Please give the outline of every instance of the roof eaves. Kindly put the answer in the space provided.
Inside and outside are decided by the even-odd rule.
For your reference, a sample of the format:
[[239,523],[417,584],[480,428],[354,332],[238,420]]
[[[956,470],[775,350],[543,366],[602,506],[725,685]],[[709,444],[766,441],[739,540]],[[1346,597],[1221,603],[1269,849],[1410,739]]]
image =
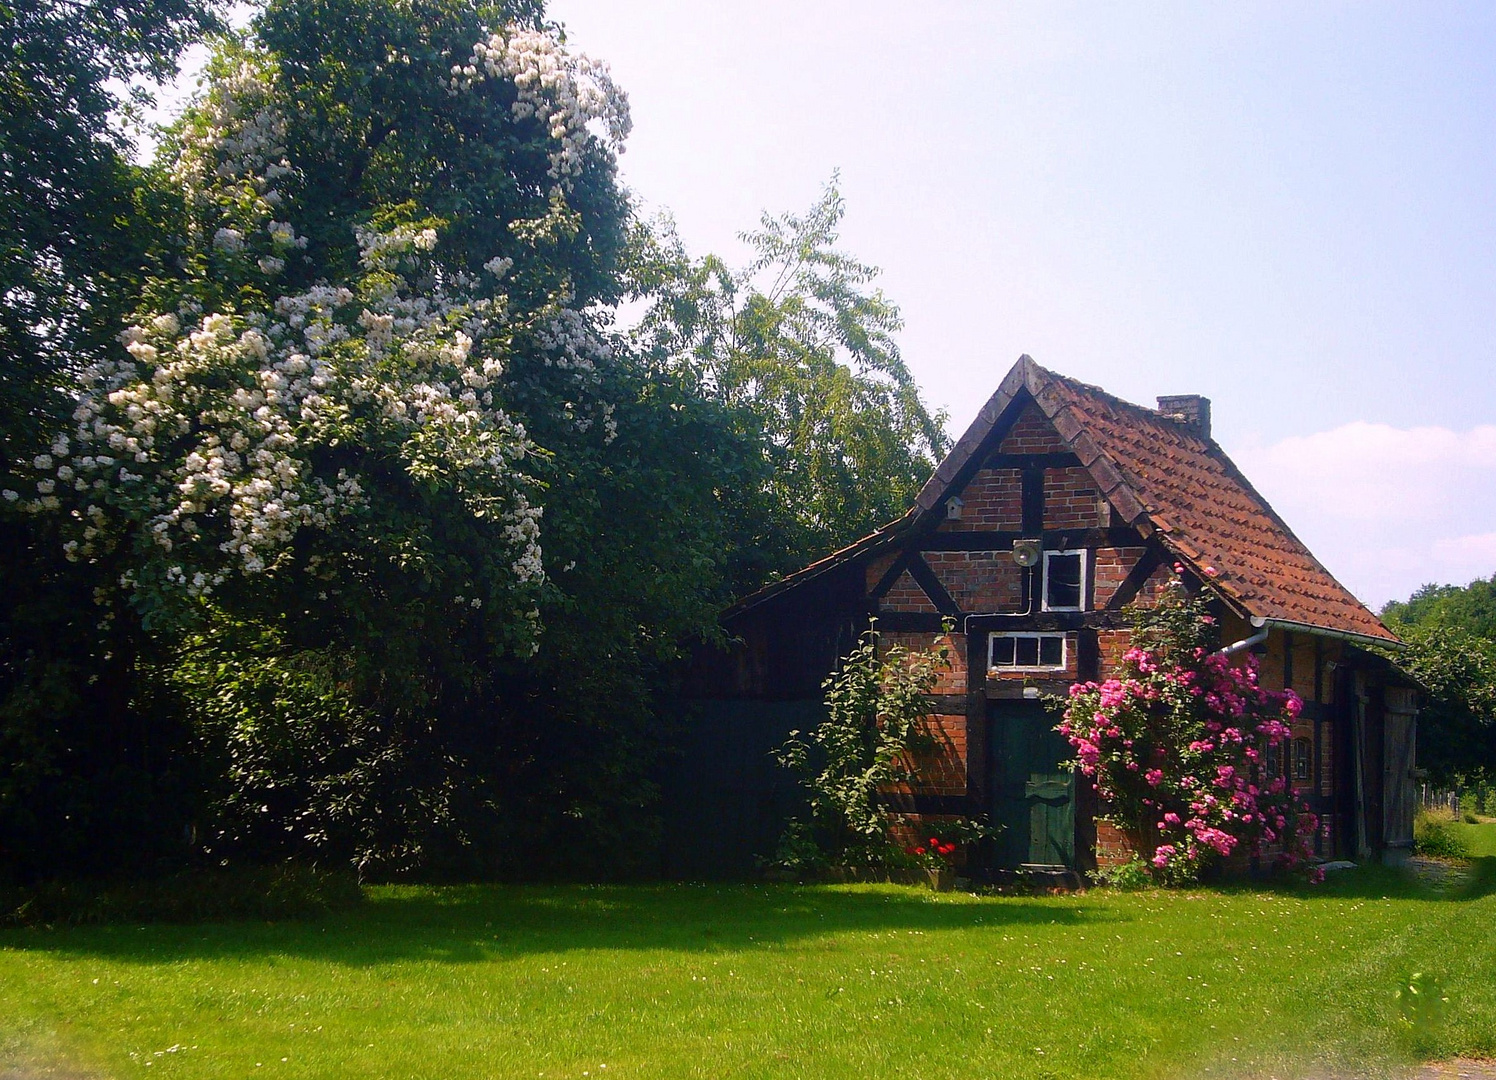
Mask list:
[[874,549],[882,543],[893,540],[913,526],[920,514],[917,506],[897,520],[801,569],[763,587],[739,601],[724,611],[720,618],[725,621],[743,613],[798,585],[817,577],[849,559]]

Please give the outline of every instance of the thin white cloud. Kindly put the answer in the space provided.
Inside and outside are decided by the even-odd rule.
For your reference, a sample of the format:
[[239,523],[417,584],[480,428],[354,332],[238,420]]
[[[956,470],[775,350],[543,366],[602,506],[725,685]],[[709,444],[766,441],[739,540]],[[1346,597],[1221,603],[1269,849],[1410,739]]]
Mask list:
[[1390,599],[1404,598],[1426,581],[1463,584],[1496,571],[1496,425],[1483,425],[1463,432],[1435,426],[1403,428],[1357,421],[1334,429],[1241,448],[1234,455],[1246,474],[1323,562],[1357,595],[1374,607]]

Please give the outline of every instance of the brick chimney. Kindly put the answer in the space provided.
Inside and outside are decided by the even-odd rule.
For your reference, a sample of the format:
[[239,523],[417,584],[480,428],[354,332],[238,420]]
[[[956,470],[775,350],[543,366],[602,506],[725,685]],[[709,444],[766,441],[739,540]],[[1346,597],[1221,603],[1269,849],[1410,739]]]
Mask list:
[[1210,399],[1199,395],[1174,395],[1157,397],[1157,411],[1205,440],[1211,439],[1211,422]]

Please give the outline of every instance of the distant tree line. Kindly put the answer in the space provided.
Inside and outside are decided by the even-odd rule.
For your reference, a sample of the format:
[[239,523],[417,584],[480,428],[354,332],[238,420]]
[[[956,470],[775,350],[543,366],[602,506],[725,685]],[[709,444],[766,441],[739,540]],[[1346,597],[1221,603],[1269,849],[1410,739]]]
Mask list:
[[[835,249],[843,206],[834,180],[808,214],[764,218],[743,268],[689,255],[668,222],[640,220],[616,174],[630,119],[625,94],[529,0],[269,0],[244,33],[225,32],[217,8],[201,0],[41,1],[0,11],[6,46],[0,111],[0,663],[0,879],[142,874],[186,865],[295,858],[385,876],[647,873],[658,831],[653,780],[672,739],[665,709],[683,649],[720,635],[715,616],[730,599],[901,514],[946,447],[943,420],[926,409],[895,346],[898,311],[873,285],[875,271]],[[144,88],[171,76],[186,45],[213,43],[203,87],[146,165],[131,162],[122,127]],[[636,327],[615,321],[624,300],[646,312]]]
[[1490,787],[1496,780],[1496,577],[1475,581],[1463,586],[1425,584],[1405,602],[1391,601],[1381,610],[1384,621],[1408,643],[1395,657],[1425,688],[1419,721],[1418,761],[1435,783],[1454,788],[1469,786]]

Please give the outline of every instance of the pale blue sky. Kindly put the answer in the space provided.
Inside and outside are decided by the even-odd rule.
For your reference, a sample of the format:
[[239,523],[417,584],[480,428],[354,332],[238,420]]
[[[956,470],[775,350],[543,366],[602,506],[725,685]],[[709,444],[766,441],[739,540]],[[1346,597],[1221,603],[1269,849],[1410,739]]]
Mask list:
[[838,168],[848,205],[842,246],[883,269],[882,287],[904,312],[903,354],[933,404],[948,411],[958,434],[1019,354],[1147,405],[1158,394],[1197,392],[1213,398],[1216,437],[1324,563],[1373,607],[1429,580],[1462,582],[1496,572],[1496,37],[1496,4],[1401,3],[892,3],[881,0],[550,0],[575,49],[609,61],[631,98],[635,126],[621,168],[645,209],[672,211],[691,249],[741,255],[735,237],[764,211],[803,210]]
[[1312,548],[1362,598],[1376,605],[1430,579],[1459,581],[1496,572],[1496,205],[1496,5],[934,3],[551,0],[574,48],[607,60],[631,97],[635,126],[622,166],[625,181],[649,207],[671,209],[689,246],[736,254],[735,235],[761,212],[805,208],[837,167],[849,206],[843,246],[884,269],[882,285],[907,318],[901,346],[922,387],[960,431],[1019,353],[1144,404],[1160,393],[1201,392],[1214,399],[1216,435]]

